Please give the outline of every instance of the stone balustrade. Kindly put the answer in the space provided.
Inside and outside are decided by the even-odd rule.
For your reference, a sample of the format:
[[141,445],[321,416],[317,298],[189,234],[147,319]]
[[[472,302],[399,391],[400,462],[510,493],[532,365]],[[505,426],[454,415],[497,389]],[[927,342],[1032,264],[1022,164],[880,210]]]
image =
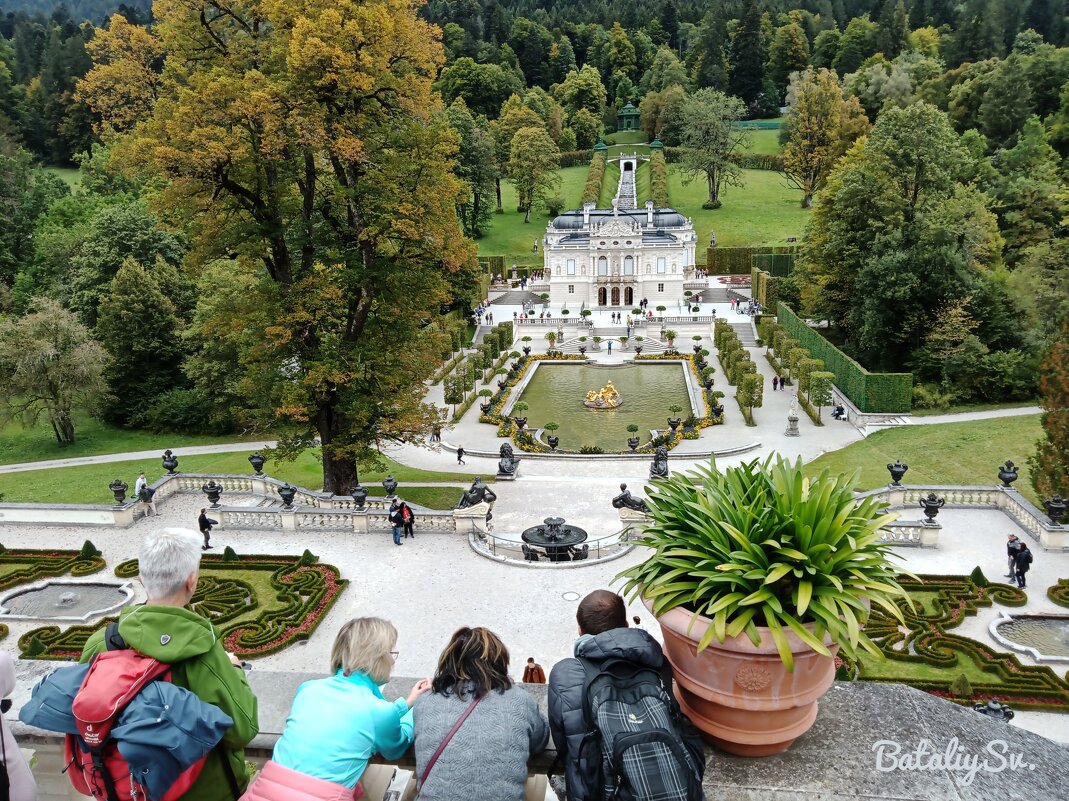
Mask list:
[[[997,486],[911,485],[887,486],[857,494],[859,498],[873,497],[886,502],[893,508],[919,507],[922,498],[933,492],[946,500],[945,508],[990,508],[1000,510],[1008,516],[1045,550],[1069,550],[1069,527],[1051,524],[1044,513],[1014,489]],[[897,521],[894,526],[904,525],[909,521]]]

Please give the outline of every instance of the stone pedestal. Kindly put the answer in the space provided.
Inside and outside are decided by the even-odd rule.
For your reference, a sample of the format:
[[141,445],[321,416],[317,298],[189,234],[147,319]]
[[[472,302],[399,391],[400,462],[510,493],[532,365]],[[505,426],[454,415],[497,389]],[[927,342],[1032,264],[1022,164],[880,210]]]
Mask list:
[[920,541],[921,547],[936,547],[938,543],[939,533],[941,529],[941,525],[937,523],[930,523],[925,522],[922,527]]
[[788,421],[788,425],[784,436],[795,437],[800,435],[798,427],[798,422],[799,418],[795,414],[790,414],[787,419]]
[[455,526],[457,531],[463,533],[474,533],[487,534],[490,530],[490,524],[489,519],[493,504],[487,502],[483,502],[463,509],[456,509],[452,511]]

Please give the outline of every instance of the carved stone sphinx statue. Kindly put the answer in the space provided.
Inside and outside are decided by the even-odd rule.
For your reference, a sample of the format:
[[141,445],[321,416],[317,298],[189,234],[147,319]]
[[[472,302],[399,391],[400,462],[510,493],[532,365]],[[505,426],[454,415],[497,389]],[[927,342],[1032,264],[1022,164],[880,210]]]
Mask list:
[[621,493],[612,499],[612,504],[618,511],[621,522],[628,524],[640,524],[648,522],[649,509],[644,499],[635,497],[627,489],[627,484],[620,484]]
[[512,445],[506,442],[500,446],[498,468],[498,477],[514,478],[520,461],[519,457],[515,457]]
[[668,455],[667,448],[662,445],[657,447],[650,468],[649,474],[651,479],[660,478],[668,478],[670,473],[668,465]]
[[460,509],[466,509],[483,503],[492,504],[496,501],[497,497],[493,490],[483,483],[481,477],[476,477],[472,485],[468,490],[463,492],[460,502],[453,508]]
[[[480,477],[476,477],[471,487],[463,493],[459,502],[453,511],[454,520],[470,520],[471,532],[485,535],[490,531],[493,505],[497,498],[496,493],[483,482]],[[458,531],[465,530],[458,525]]]

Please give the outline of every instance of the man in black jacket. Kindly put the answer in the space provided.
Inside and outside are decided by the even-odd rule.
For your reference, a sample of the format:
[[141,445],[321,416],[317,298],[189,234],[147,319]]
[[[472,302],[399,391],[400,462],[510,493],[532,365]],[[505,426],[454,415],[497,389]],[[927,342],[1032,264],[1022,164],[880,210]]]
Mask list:
[[206,508],[202,508],[198,520],[198,528],[204,538],[204,543],[201,550],[207,550],[213,548],[210,544],[210,535],[213,526],[218,524],[218,521],[207,517]]
[[[628,628],[625,603],[622,597],[607,590],[595,590],[580,602],[576,615],[580,636],[574,647],[575,656],[600,663],[608,659],[622,659],[659,670],[666,661],[660,646],[652,636],[642,629]],[[587,801],[591,794],[578,769],[579,746],[587,731],[583,716],[584,668],[577,658],[569,658],[557,663],[552,669],[549,679],[549,723],[554,744],[564,767],[568,801]]]

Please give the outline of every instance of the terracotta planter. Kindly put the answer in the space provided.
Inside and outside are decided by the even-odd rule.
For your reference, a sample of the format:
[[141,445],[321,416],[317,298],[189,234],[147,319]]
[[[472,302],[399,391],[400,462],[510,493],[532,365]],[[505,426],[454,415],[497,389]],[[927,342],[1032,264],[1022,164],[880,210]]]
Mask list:
[[[817,701],[832,685],[835,672],[834,659],[814,652],[791,632],[787,634],[794,657],[794,672],[788,672],[781,661],[768,629],[758,627],[763,642],[755,647],[745,633],[720,643],[716,639],[699,655],[696,651],[697,645],[710,623],[709,619],[677,607],[658,618],[664,639],[665,651],[674,671],[677,700],[707,741],[727,752],[742,756],[765,756],[783,752],[813,725],[817,712]],[[825,642],[834,653],[837,649],[826,636]],[[688,634],[691,619],[696,617],[693,627]]]

